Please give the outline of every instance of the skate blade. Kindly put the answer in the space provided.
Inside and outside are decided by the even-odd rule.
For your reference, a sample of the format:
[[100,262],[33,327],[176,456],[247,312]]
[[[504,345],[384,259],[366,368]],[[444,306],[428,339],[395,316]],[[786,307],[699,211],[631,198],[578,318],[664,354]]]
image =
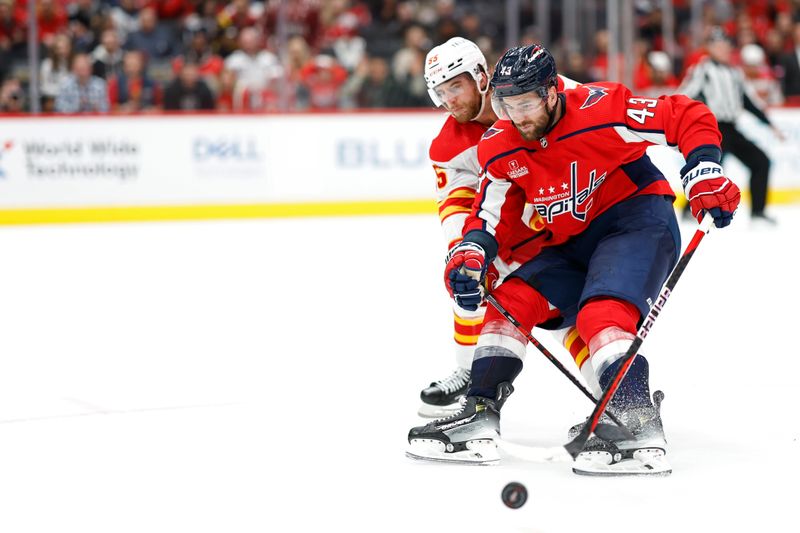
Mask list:
[[411,459],[432,462],[475,465],[497,465],[500,460],[496,445],[492,439],[482,439],[467,442],[467,450],[455,452],[447,452],[445,444],[440,441],[431,439],[412,439],[405,455]]
[[461,409],[461,404],[457,402],[456,403],[442,406],[426,404],[423,403],[419,409],[417,415],[423,418],[437,419],[446,418],[455,414]]
[[615,462],[610,452],[602,451],[581,452],[575,460],[572,470],[575,474],[589,476],[603,476],[607,477],[616,476],[667,476],[672,473],[672,469],[662,449],[654,448],[638,449],[633,453],[633,457]]

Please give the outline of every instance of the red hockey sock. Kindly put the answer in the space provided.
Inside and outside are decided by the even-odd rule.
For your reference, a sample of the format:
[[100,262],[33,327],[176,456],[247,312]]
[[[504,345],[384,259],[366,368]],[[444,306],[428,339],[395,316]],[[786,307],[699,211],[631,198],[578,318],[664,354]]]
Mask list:
[[586,303],[578,313],[576,325],[581,336],[592,349],[592,340],[597,334],[609,328],[618,328],[633,335],[637,334],[636,325],[640,317],[638,308],[629,302],[612,298],[595,298]]

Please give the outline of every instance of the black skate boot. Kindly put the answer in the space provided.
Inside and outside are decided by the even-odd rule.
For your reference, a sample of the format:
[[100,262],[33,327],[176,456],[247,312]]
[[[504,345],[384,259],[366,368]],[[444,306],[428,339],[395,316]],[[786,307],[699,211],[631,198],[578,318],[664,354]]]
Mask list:
[[456,413],[461,407],[460,402],[466,394],[470,380],[470,370],[458,367],[449,377],[443,380],[434,382],[420,392],[420,397],[423,403],[418,412],[419,416],[427,418],[442,418]]
[[[652,403],[623,410],[613,410],[615,414],[635,436],[635,440],[618,440],[602,438],[604,433],[602,425],[614,425],[610,420],[600,422],[594,436],[590,438],[583,450],[576,458],[573,467],[573,472],[577,474],[599,476],[648,475],[668,475],[673,471],[666,458],[666,444],[660,410],[664,395],[662,391],[655,391]],[[570,440],[578,434],[584,424],[579,424],[570,429],[569,434]]]
[[409,458],[425,460],[472,464],[495,464],[499,462],[499,456],[495,439],[500,433],[500,410],[507,398],[513,391],[513,387],[508,381],[498,385],[495,398],[488,398],[477,396],[468,396],[461,410],[453,416],[432,422],[426,425],[412,428],[408,434],[409,448],[406,454]]

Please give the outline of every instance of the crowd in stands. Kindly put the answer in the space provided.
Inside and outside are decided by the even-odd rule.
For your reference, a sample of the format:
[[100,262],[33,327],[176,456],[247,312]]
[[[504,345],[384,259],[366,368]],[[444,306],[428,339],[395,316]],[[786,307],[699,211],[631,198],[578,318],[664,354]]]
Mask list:
[[[424,56],[431,47],[459,34],[478,43],[492,64],[504,50],[506,26],[503,2],[439,0],[159,0],[37,0],[36,10],[40,63],[37,68],[42,111],[72,113],[113,111],[126,113],[181,110],[235,111],[308,110],[431,106],[422,75]],[[702,29],[721,24],[737,45],[738,61],[765,105],[800,104],[800,0],[712,0],[704,3]],[[633,90],[639,94],[656,95],[674,91],[687,69],[703,56],[703,49],[692,45],[691,0],[673,1],[677,48],[671,56],[665,52],[659,0],[636,1],[634,58],[620,57],[619,66],[633,59]],[[28,0],[0,0],[0,111],[24,112],[30,109],[27,86],[31,79],[28,61]],[[603,28],[588,36],[561,36],[561,3],[552,1],[549,48],[554,52],[561,72],[581,82],[608,79],[608,33]],[[534,2],[520,2],[521,43],[538,41]],[[605,27],[603,2],[595,2],[598,29]]]

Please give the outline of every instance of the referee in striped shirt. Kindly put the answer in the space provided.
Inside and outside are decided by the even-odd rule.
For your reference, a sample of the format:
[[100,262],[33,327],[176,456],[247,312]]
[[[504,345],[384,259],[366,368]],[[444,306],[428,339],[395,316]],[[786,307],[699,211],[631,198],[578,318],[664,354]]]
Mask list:
[[777,138],[783,141],[786,137],[771,122],[762,109],[754,103],[755,95],[745,83],[743,72],[738,67],[731,65],[733,46],[727,36],[721,28],[717,27],[710,32],[706,48],[709,55],[690,69],[677,92],[705,103],[716,116],[722,136],[721,148],[723,156],[729,153],[737,157],[750,171],[751,215],[753,221],[765,222],[773,226],[776,221],[764,213],[767,197],[770,161],[767,155],[736,128],[736,121],[743,110],[747,110],[763,123],[771,127]]

